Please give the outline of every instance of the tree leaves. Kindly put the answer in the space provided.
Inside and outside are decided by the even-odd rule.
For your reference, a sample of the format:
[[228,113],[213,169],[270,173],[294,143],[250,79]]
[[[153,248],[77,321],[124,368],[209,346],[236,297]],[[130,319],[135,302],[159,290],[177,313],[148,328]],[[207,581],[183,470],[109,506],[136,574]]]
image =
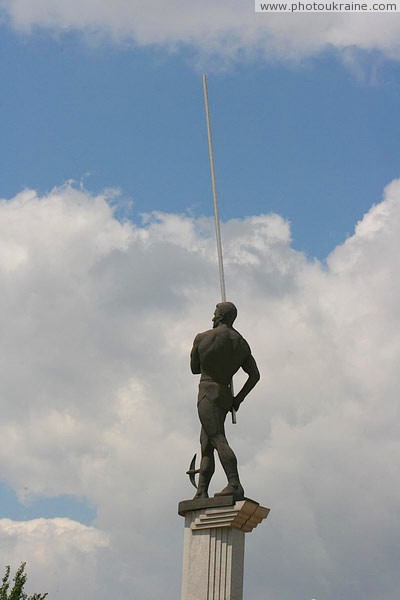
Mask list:
[[44,600],[48,594],[40,594],[36,593],[29,597],[24,591],[24,588],[27,578],[25,571],[26,563],[23,562],[18,569],[13,580],[14,584],[10,591],[10,566],[7,566],[5,574],[2,580],[2,584],[0,590],[0,600]]

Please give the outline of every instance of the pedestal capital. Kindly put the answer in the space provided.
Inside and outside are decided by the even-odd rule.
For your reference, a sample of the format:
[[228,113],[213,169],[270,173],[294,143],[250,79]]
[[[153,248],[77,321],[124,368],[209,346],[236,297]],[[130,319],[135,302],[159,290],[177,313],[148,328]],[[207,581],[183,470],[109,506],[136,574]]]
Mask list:
[[268,516],[270,509],[262,506],[256,501],[246,498],[235,502],[232,496],[216,497],[208,499],[198,499],[190,501],[182,501],[179,505],[178,511],[180,515],[184,516],[192,512],[192,518],[190,527],[192,531],[224,527],[232,527],[240,530],[246,533],[250,532]]
[[250,532],[267,517],[270,509],[261,506],[257,502],[245,499],[237,502],[232,506],[228,507],[208,508],[201,512],[191,523],[191,530],[200,530],[224,527],[232,527],[246,533]]

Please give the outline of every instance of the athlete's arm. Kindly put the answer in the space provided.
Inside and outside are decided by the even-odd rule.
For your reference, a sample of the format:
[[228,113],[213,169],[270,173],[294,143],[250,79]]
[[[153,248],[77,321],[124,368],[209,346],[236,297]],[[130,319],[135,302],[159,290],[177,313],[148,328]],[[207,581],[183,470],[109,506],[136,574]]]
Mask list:
[[198,350],[198,348],[201,337],[199,333],[195,338],[194,341],[193,346],[190,357],[190,362],[191,370],[193,374],[199,374],[201,373],[200,362],[200,358]]
[[235,396],[233,404],[236,412],[244,399],[255,386],[260,378],[260,374],[255,360],[251,353],[250,353],[242,365],[242,369],[248,374],[248,378],[239,393]]

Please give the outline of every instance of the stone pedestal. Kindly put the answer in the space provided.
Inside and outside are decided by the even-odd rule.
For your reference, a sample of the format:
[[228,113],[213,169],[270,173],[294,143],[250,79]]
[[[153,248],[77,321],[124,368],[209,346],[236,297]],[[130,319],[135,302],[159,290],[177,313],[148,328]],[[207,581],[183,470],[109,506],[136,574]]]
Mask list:
[[234,502],[231,496],[183,501],[179,503],[178,513],[185,518],[185,523],[182,586],[182,600],[243,600],[243,581],[245,534],[250,532],[269,514],[269,509],[261,506],[255,501],[248,499]]

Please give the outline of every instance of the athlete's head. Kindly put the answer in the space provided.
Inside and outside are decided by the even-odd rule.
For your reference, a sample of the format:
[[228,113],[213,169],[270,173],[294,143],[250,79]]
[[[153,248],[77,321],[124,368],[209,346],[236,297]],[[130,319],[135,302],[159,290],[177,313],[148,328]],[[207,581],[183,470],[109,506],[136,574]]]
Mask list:
[[233,323],[237,316],[237,310],[234,304],[230,302],[222,302],[217,304],[215,310],[213,320],[212,318],[214,328],[221,324],[225,324],[231,327]]

